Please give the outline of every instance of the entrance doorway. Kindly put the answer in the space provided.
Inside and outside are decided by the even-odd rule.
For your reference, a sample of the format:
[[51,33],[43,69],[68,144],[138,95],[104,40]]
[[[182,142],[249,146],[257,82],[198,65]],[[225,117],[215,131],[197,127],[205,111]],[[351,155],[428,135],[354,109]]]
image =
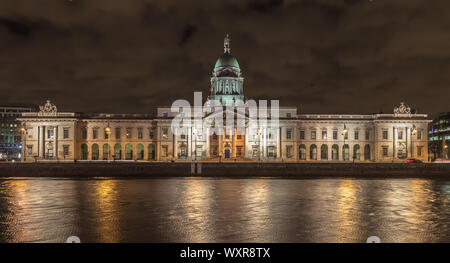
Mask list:
[[225,151],[225,158],[230,158],[230,151],[231,150],[227,149]]

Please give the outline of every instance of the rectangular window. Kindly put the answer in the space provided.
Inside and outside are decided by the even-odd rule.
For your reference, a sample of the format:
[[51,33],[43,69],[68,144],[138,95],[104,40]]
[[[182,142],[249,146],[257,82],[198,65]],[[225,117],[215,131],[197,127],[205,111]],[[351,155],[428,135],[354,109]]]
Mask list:
[[109,139],[110,132],[110,128],[105,128],[104,133],[104,139]]
[[338,131],[333,131],[333,140],[337,140],[338,138]]
[[27,129],[27,134],[29,139],[31,139],[33,137],[32,134],[32,129]]
[[162,139],[168,139],[168,128],[165,128],[165,127],[161,129],[162,133]]
[[398,138],[399,140],[403,139],[403,131],[398,131]]
[[237,156],[242,156],[242,151],[243,147],[242,146],[238,146],[236,147],[237,151]]
[[93,132],[93,139],[98,139],[98,129],[96,128],[92,130]]
[[382,133],[382,138],[383,140],[387,140],[388,138],[388,131],[387,130],[383,130]]
[[63,139],[68,139],[69,137],[69,128],[63,128]]
[[371,131],[367,130],[365,132],[365,140],[369,140],[370,136],[370,132]]
[[286,132],[286,139],[291,139],[292,137],[292,129],[287,129]]
[[327,131],[322,131],[322,139],[325,140],[327,139]]
[[127,128],[126,131],[126,138],[129,139],[132,137],[132,129],[131,128]]
[[181,134],[180,137],[182,139],[186,139],[186,135],[185,134]]
[[27,153],[28,155],[32,155],[33,153],[33,145],[27,145]]
[[47,136],[48,134],[47,138],[49,139],[53,138],[54,134],[54,130],[53,129],[49,129],[48,131],[47,129]]
[[387,146],[383,146],[382,149],[382,153],[383,157],[387,157],[388,155],[388,147]]
[[63,145],[63,155],[65,156],[69,155],[69,145]]
[[242,139],[242,135],[237,135],[237,139],[239,140]]
[[305,138],[305,131],[304,130],[300,130],[300,139],[304,140]]
[[149,128],[149,139],[154,139],[154,129],[153,128]]
[[422,130],[419,130],[417,133],[417,139],[420,139],[418,140],[422,139]]
[[82,139],[87,139],[87,128],[82,128]]
[[311,131],[311,139],[316,139],[316,131]]
[[423,147],[422,146],[418,146],[417,149],[417,156],[422,156],[422,149]]
[[138,128],[138,139],[143,139],[143,129],[142,128]]
[[164,157],[168,157],[168,145],[163,145],[162,148],[162,156]]
[[115,137],[116,139],[120,139],[121,137],[121,128],[115,128]]
[[354,131],[354,139],[357,140],[359,139],[359,131]]
[[286,146],[286,155],[288,158],[292,158],[292,146]]

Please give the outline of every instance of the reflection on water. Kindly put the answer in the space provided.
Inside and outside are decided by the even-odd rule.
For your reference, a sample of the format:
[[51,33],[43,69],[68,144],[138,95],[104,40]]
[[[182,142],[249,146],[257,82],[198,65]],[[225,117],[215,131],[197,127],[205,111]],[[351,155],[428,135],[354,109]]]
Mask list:
[[0,179],[0,242],[64,242],[67,237],[73,235],[79,236],[83,242],[364,242],[368,236],[378,235],[383,242],[450,242],[450,181],[442,181],[419,179],[364,180],[358,179],[237,179],[211,178],[128,179],[85,179],[81,180],[40,178],[36,179]]

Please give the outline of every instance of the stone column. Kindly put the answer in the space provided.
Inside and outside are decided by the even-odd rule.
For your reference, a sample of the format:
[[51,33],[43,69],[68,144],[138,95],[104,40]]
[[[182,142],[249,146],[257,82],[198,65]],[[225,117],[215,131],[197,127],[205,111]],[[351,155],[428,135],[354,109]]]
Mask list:
[[223,159],[224,156],[223,155],[223,139],[224,133],[223,135],[224,130],[222,130],[222,134],[218,135],[219,143],[218,147],[219,151],[218,153],[220,157],[221,155]]
[[178,150],[177,147],[178,149],[177,140],[177,135],[175,134],[173,134],[173,158],[176,159],[178,158],[178,153],[177,155]]
[[187,144],[187,151],[188,157],[189,159],[192,155],[192,129],[193,128],[189,127],[187,129],[187,138],[186,136]]
[[54,156],[58,161],[58,126],[54,126]]
[[397,146],[398,130],[398,128],[394,127],[393,130],[393,160],[395,160],[397,153],[396,155],[397,148],[396,150]]
[[265,159],[267,156],[267,128],[263,128],[265,129],[262,129],[262,152],[261,150],[262,154],[262,159]]
[[252,157],[248,155],[249,150],[248,145],[249,147],[249,138],[250,134],[249,132],[249,128],[247,125],[245,129],[244,147],[244,157],[248,158]]
[[210,138],[211,140],[210,133],[210,128],[208,128],[210,127],[206,128],[206,132],[205,136],[206,142],[206,157],[209,158],[210,156],[210,150],[211,152],[210,145]]
[[236,131],[237,131],[235,127],[234,130],[232,133],[232,157],[235,158],[236,158],[237,154],[236,156],[236,149],[237,151],[236,144]]
[[39,133],[38,156],[42,158],[46,157],[45,156],[45,126],[39,126]]
[[410,145],[408,145],[410,142],[410,128],[406,127],[405,130],[406,128],[406,133],[405,137],[406,141],[405,140],[406,152],[406,157],[409,158],[411,156],[410,151],[411,153]]
[[282,150],[281,146],[282,148],[281,141],[282,141],[281,134],[281,126],[278,130],[277,128],[277,134],[276,138],[277,142],[277,159],[280,159],[281,161],[282,155]]

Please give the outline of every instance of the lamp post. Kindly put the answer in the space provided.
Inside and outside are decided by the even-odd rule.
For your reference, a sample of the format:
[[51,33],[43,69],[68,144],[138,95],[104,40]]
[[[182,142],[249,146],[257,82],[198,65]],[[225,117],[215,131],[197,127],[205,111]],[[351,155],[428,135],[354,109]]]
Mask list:
[[22,135],[22,141],[21,139],[22,143],[22,162],[25,161],[26,155],[26,148],[25,150],[26,142],[26,130],[23,126],[20,130],[20,131]]
[[343,157],[345,162],[345,145],[346,145],[345,143],[346,137],[348,133],[348,129],[347,129],[345,124],[344,123],[344,128],[342,134],[344,138],[344,142],[343,149],[344,156]]
[[111,150],[110,147],[111,149],[110,145],[111,147],[110,142],[111,132],[111,128],[109,126],[109,122],[108,125],[105,129],[106,133],[108,137],[108,155],[107,159],[109,160],[107,160],[109,163],[110,159]]
[[[446,151],[448,151],[448,146],[446,143],[443,147],[442,159],[447,158],[446,155]],[[445,144],[445,139],[444,142]]]
[[415,125],[413,125],[411,131],[411,158],[415,157],[414,156],[413,140],[413,136],[416,135],[417,129]]
[[192,136],[194,136],[194,161],[196,161],[197,155],[197,144],[196,146],[197,138],[197,132],[196,128],[193,128],[193,132]]
[[261,132],[259,128],[257,129],[258,143],[258,159],[260,163],[261,160]]

